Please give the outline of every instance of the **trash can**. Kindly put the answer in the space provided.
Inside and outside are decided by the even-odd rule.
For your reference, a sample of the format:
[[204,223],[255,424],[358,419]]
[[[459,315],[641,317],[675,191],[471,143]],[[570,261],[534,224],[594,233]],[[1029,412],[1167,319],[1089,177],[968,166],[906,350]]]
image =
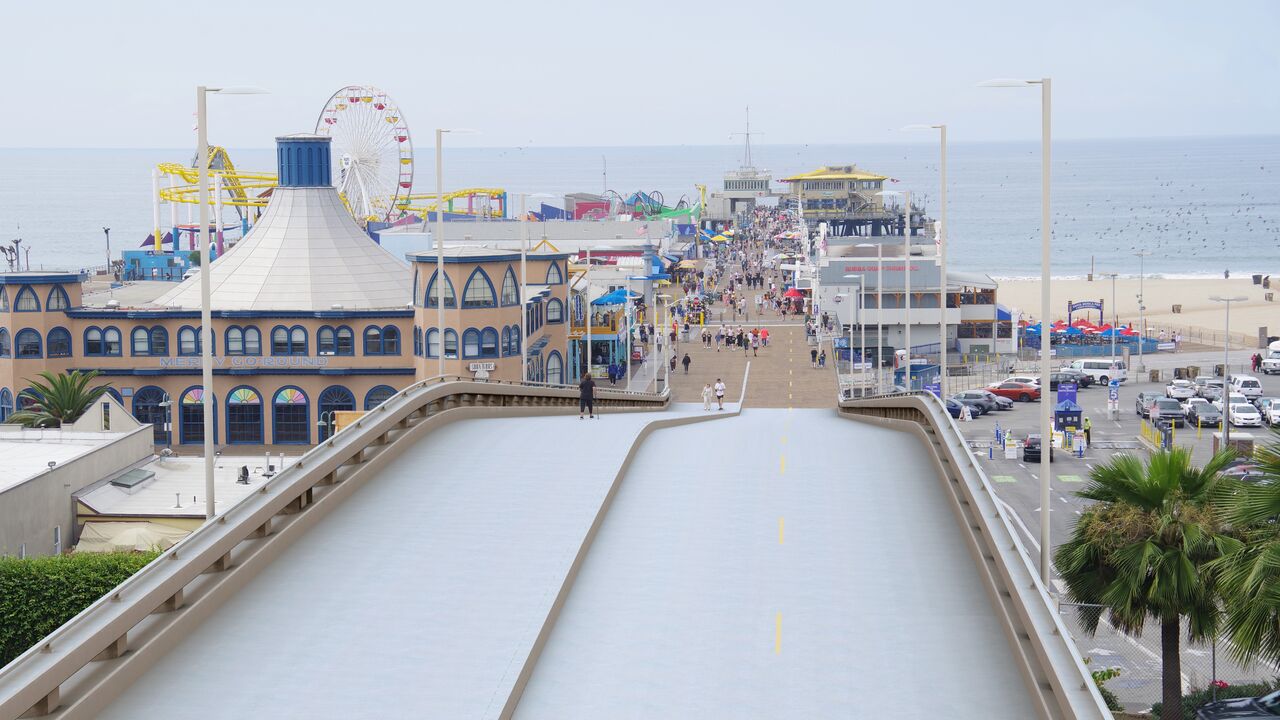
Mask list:
[[1149,382],[1161,382],[1161,370],[1157,369],[1153,369],[1149,371]]
[[1173,375],[1174,379],[1185,379],[1185,372],[1184,368],[1179,368],[1175,367],[1173,370]]
[[1172,307],[1172,313],[1176,314],[1180,314],[1182,310],[1182,304],[1173,304]]
[[1252,277],[1253,284],[1258,285],[1262,284],[1262,274],[1253,274]]
[[1201,374],[1201,368],[1198,366],[1188,366],[1186,370],[1188,379],[1193,379]]
[[1225,368],[1224,364],[1214,364],[1214,377],[1224,377],[1225,373]]

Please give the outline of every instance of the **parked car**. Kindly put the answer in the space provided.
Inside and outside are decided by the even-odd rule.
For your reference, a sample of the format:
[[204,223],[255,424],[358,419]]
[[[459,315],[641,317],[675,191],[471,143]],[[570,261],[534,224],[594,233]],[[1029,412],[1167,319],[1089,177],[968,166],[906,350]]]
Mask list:
[[1125,382],[1127,378],[1127,370],[1124,361],[1118,359],[1113,363],[1110,359],[1104,360],[1092,360],[1080,359],[1072,362],[1068,367],[1091,375],[1098,384],[1107,384],[1110,380],[1114,379],[1121,383]]
[[1253,403],[1259,410],[1265,423],[1272,426],[1280,424],[1280,398],[1271,397],[1257,398]]
[[1040,399],[1040,389],[1038,386],[1026,383],[1014,381],[1006,381],[995,387],[988,388],[990,392],[1003,397],[1023,402],[1029,402]]
[[953,395],[949,400],[960,403],[969,407],[971,416],[977,418],[986,412],[985,403],[978,399],[974,398],[966,398],[959,395]]
[[1069,382],[1076,382],[1078,386],[1082,389],[1092,386],[1095,382],[1093,376],[1072,368],[1068,367],[1059,368],[1057,372],[1063,379]]
[[1263,394],[1263,390],[1259,381],[1256,377],[1244,375],[1232,376],[1232,391],[1243,395],[1251,400],[1261,397]]
[[1165,396],[1158,393],[1150,391],[1145,391],[1137,394],[1135,401],[1135,410],[1136,414],[1142,417],[1148,417],[1151,404],[1157,399]]
[[1233,426],[1240,427],[1260,427],[1263,425],[1262,416],[1252,404],[1246,403],[1232,403],[1230,410],[1230,421]]
[[[1022,458],[1024,462],[1040,462],[1042,458],[1042,436],[1038,434],[1030,434],[1026,439],[1023,444]],[[1050,447],[1050,462],[1054,461],[1054,452],[1052,447]]]
[[1191,426],[1217,428],[1222,424],[1222,414],[1214,405],[1200,398],[1197,402],[1187,405],[1184,411],[1187,424]]
[[1010,382],[1015,382],[1033,385],[1039,387],[1040,383],[1040,378],[1037,376],[1031,376],[1013,375],[1015,376],[1010,376],[1001,381],[995,383],[991,383],[988,387],[993,388],[1002,384]]
[[1280,712],[1280,690],[1260,697],[1227,699],[1205,704],[1196,712],[1196,720],[1273,720]]
[[957,401],[949,398],[944,401],[946,409],[952,418],[959,418],[961,414],[961,409],[963,405]]
[[[1239,404],[1251,404],[1245,396],[1238,393],[1232,392],[1227,395],[1227,400],[1232,406],[1232,412],[1234,412],[1234,405]],[[1213,401],[1213,403],[1220,411],[1224,409],[1223,400],[1221,397]]]
[[1252,458],[1242,457],[1237,457],[1228,462],[1221,472],[1224,475],[1238,480],[1247,481],[1260,475],[1257,466]]
[[1205,382],[1198,390],[1199,396],[1212,401],[1220,398],[1224,384],[1223,380],[1219,378],[1207,378]]
[[978,390],[961,391],[953,395],[952,398],[958,400],[971,400],[979,404],[984,413],[993,411],[998,409],[998,403],[992,399],[986,391]]
[[988,390],[979,390],[984,394],[987,399],[995,404],[996,409],[1003,411],[1012,410],[1014,406],[1013,400],[995,394]]
[[1196,387],[1191,381],[1180,379],[1176,379],[1167,384],[1165,392],[1166,396],[1172,398],[1180,400],[1184,400],[1196,396]]
[[1176,399],[1168,398],[1157,398],[1149,407],[1148,416],[1153,422],[1171,424],[1176,427],[1182,427],[1185,421],[1185,414],[1181,404]]

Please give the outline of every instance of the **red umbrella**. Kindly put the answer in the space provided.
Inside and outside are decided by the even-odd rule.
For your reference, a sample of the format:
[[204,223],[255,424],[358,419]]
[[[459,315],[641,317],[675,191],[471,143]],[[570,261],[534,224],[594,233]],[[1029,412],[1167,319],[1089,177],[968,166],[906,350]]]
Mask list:
[[784,293],[784,297],[793,298],[800,298],[804,297],[804,293],[795,288],[791,288]]

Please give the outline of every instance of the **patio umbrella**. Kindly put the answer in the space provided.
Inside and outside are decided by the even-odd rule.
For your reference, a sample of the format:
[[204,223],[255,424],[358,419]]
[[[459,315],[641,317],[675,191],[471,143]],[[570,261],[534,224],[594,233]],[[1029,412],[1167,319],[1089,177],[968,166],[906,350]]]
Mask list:
[[1083,330],[1078,327],[1070,327],[1064,331],[1066,335],[1071,336],[1081,336],[1085,334],[1084,330]]
[[795,288],[790,288],[784,293],[784,297],[793,298],[800,298],[804,297],[804,293]]

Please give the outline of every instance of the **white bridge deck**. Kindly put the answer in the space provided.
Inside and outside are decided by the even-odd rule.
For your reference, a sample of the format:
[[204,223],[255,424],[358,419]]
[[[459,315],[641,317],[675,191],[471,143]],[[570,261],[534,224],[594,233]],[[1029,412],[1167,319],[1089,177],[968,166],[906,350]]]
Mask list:
[[[608,514],[515,713],[518,718],[1036,717],[1029,696],[924,448],[914,436],[838,419],[832,410],[747,410],[742,416],[658,431],[645,442]],[[459,421],[426,436],[308,532],[114,701],[101,718],[341,718],[364,717],[498,718],[569,567],[635,435],[650,420],[694,411],[683,409],[660,414],[612,415],[594,422],[567,416]]]

